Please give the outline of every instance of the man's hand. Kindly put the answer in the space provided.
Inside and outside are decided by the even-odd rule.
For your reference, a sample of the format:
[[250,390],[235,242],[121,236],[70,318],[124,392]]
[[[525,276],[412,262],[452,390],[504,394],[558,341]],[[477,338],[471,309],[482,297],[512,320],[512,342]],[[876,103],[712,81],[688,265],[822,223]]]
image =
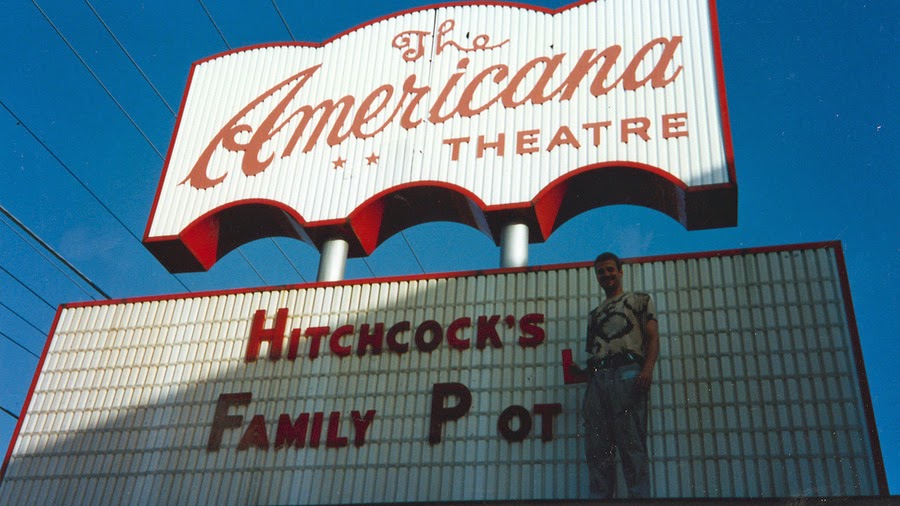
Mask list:
[[648,392],[652,382],[652,369],[643,368],[635,380],[635,388],[643,392]]

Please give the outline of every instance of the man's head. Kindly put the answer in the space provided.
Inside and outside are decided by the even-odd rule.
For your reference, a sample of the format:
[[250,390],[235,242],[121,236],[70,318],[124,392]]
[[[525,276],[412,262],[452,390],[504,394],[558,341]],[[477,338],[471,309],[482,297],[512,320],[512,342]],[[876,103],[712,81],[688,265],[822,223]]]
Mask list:
[[597,257],[594,262],[594,267],[597,280],[601,287],[608,297],[616,295],[622,292],[622,281],[623,273],[621,267],[622,263],[618,256],[609,252],[604,252]]

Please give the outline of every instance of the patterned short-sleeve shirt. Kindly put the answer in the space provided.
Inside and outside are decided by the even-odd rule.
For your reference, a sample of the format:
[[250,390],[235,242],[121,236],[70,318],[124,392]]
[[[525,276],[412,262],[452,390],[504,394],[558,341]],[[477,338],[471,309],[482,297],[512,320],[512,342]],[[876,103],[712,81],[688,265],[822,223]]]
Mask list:
[[631,352],[645,356],[643,329],[648,321],[657,319],[656,312],[652,299],[648,294],[627,292],[618,296],[607,299],[591,312],[588,324],[586,350],[589,353],[601,358],[610,355],[627,352]]

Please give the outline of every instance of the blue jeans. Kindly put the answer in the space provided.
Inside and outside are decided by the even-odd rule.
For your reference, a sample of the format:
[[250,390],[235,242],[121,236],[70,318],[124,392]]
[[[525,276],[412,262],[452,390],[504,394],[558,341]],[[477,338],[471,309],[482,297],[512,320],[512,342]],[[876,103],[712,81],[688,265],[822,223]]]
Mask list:
[[641,368],[637,363],[616,368],[596,370],[589,379],[583,405],[586,444],[585,450],[589,473],[591,495],[601,498],[614,498],[616,489],[616,450],[620,452],[629,498],[646,498],[650,496],[649,462],[647,447],[647,424],[648,394],[637,390],[634,385]]

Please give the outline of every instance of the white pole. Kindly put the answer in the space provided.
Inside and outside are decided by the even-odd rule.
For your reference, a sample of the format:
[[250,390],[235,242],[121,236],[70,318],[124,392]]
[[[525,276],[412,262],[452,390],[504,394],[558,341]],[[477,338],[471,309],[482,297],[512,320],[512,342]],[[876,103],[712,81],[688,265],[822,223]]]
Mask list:
[[325,242],[322,249],[319,268],[317,278],[318,282],[335,281],[339,281],[344,279],[346,263],[349,249],[349,243],[341,239],[330,239]]
[[527,225],[522,223],[515,222],[505,225],[501,233],[501,268],[516,267],[524,267],[528,265],[529,230]]

